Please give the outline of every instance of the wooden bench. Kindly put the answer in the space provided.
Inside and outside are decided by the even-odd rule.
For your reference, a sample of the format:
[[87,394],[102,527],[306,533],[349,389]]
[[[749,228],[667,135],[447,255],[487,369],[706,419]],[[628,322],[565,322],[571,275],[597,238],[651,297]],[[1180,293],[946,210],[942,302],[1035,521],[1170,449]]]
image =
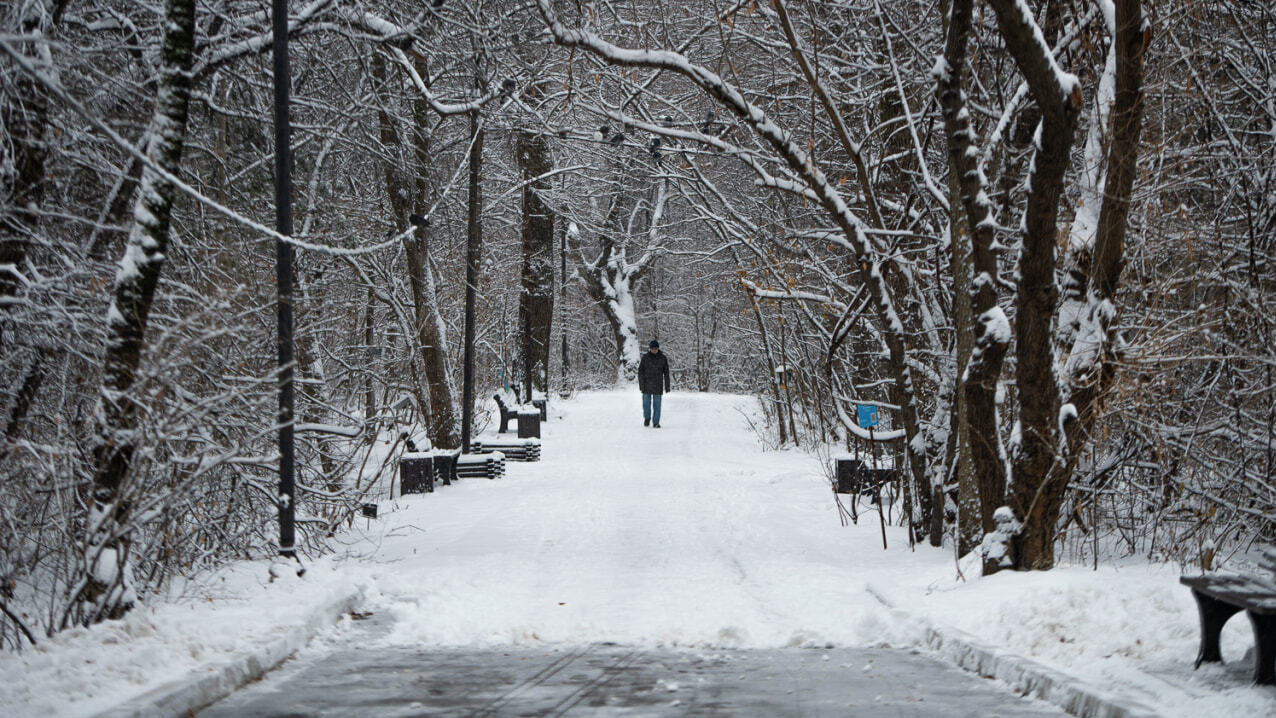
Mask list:
[[854,458],[840,457],[835,459],[835,492],[846,494],[859,494],[865,496],[874,496],[878,488],[894,480],[894,469],[871,469],[863,461]]
[[1220,634],[1225,623],[1238,612],[1245,611],[1249,617],[1255,641],[1254,682],[1261,685],[1276,685],[1276,548],[1269,547],[1261,553],[1260,567],[1267,574],[1214,573],[1197,576],[1181,576],[1181,583],[1191,588],[1198,607],[1201,631],[1200,647],[1195,667],[1199,667],[1202,662],[1222,662],[1220,650]]
[[532,462],[539,461],[541,456],[541,445],[540,440],[535,438],[517,439],[502,439],[497,437],[487,436],[472,440],[470,454],[484,454],[496,452],[502,452],[508,461]]
[[500,417],[498,427],[498,433],[507,433],[509,430],[509,421],[517,419],[518,413],[516,408],[507,407],[499,394],[493,396],[498,408]]
[[462,452],[458,449],[452,450],[436,449],[432,452],[433,465],[435,476],[443,485],[447,486],[457,479],[457,462]]
[[456,472],[458,478],[478,478],[495,479],[503,477],[505,473],[505,455],[499,452],[494,452],[489,454],[476,455],[472,454],[463,454],[457,459]]

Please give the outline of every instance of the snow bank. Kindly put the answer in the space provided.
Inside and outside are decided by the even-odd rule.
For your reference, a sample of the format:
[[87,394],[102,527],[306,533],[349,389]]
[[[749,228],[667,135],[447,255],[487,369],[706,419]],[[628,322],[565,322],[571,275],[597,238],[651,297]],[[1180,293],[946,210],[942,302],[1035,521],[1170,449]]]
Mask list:
[[1242,615],[1228,624],[1223,636],[1224,666],[1204,665],[1198,672],[1192,669],[1199,642],[1197,611],[1189,590],[1178,583],[1178,566],[1133,562],[1122,566],[1100,565],[1097,571],[1089,567],[1064,565],[1047,572],[1004,573],[978,578],[978,562],[964,562],[968,582],[957,579],[952,567],[925,580],[892,585],[874,581],[874,588],[941,629],[954,628],[988,645],[1000,647],[1097,686],[1132,697],[1164,716],[1239,715],[1276,715],[1276,690],[1251,686],[1252,665],[1245,653],[1253,644],[1248,623]]
[[335,570],[326,560],[309,567],[303,579],[288,572],[270,584],[268,562],[240,563],[205,582],[184,586],[187,593],[137,608],[120,620],[64,631],[19,654],[0,653],[0,716],[94,716],[150,692],[158,700],[167,684],[187,682],[190,678],[209,678],[217,683],[240,662],[252,663],[292,645],[263,670],[282,660],[316,633],[331,626],[341,608],[352,603],[362,590],[349,569]]

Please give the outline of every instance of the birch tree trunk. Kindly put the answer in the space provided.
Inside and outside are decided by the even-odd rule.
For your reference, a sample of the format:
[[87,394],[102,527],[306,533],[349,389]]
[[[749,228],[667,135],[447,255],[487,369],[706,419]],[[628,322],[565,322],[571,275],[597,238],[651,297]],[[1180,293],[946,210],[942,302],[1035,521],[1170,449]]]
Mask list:
[[[129,239],[114,282],[112,303],[109,310],[103,378],[95,411],[92,450],[95,469],[80,572],[81,619],[86,623],[122,616],[137,600],[130,585],[129,549],[130,519],[126,484],[141,440],[140,399],[132,393],[145,344],[145,330],[168,244],[171,214],[178,188],[149,165],[143,169]],[[168,0],[164,5],[165,24],[155,113],[146,137],[145,153],[159,169],[172,174],[179,170],[186,132],[191,81],[189,72],[194,58],[195,0]]]

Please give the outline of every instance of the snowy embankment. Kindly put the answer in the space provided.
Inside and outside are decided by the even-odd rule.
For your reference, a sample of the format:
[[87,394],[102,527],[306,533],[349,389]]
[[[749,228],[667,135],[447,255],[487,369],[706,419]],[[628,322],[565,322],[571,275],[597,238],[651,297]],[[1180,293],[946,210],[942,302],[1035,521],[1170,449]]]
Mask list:
[[740,397],[676,393],[666,398],[661,430],[643,428],[637,392],[599,392],[552,404],[540,463],[512,463],[501,481],[467,480],[432,494],[382,501],[379,521],[360,519],[303,578],[268,585],[266,563],[244,564],[208,585],[188,587],[184,599],[145,608],[120,622],[67,632],[24,654],[0,656],[0,715],[84,715],[250,649],[270,645],[300,626],[319,624],[321,608],[343,592],[364,591],[360,609],[395,619],[384,643],[417,646],[491,646],[599,643],[690,648],[864,646],[926,646],[931,627],[962,630],[977,640],[1083,678],[1091,686],[1125,693],[1165,715],[1276,715],[1276,692],[1247,686],[1247,670],[1237,654],[1251,642],[1242,618],[1224,636],[1228,668],[1190,669],[1196,648],[1196,613],[1189,594],[1170,567],[1139,565],[1089,571],[1078,568],[959,581],[951,554],[922,546],[910,552],[902,529],[887,529],[890,550],[883,551],[876,515],[866,514],[858,526],[842,527],[818,459],[797,451],[762,452],[742,415],[753,407]]
[[[1246,653],[1254,645],[1249,623],[1241,613],[1227,625],[1222,638],[1225,666],[1207,664],[1193,671],[1199,636],[1197,610],[1189,590],[1178,583],[1178,566],[1130,561],[1119,565],[1061,566],[1047,572],[1007,573],[961,581],[954,566],[933,575],[930,583],[916,581],[893,585],[871,580],[873,590],[939,629],[956,628],[981,642],[1065,673],[1102,690],[1127,696],[1165,716],[1209,716],[1276,715],[1276,688],[1251,686],[1252,660]],[[978,573],[978,565],[966,566],[967,577]]]
[[[151,603],[129,613],[125,618],[90,627],[68,629],[19,654],[0,654],[0,716],[92,716],[149,692],[173,688],[174,682],[187,684],[174,693],[189,694],[209,690],[208,683],[234,686],[273,666],[332,625],[361,600],[365,585],[350,568],[333,569],[330,558],[310,564],[303,579],[286,570],[272,582],[269,561],[240,563],[214,575],[202,584],[180,587],[164,602],[151,597]],[[169,715],[185,714],[181,706]]]

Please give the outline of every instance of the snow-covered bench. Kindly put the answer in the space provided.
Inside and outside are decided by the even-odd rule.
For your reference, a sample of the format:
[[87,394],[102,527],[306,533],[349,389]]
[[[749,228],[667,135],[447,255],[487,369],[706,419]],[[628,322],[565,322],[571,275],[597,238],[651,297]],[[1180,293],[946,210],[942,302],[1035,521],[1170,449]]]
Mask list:
[[477,455],[473,454],[463,454],[458,457],[456,468],[458,478],[480,478],[495,479],[503,477],[505,473],[505,455],[499,451],[488,454]]
[[874,496],[877,489],[894,479],[894,470],[887,468],[869,468],[864,462],[857,458],[845,456],[835,458],[835,489],[836,493],[857,494],[868,496]]
[[461,453],[459,449],[450,450],[444,449],[434,449],[432,453],[434,473],[437,479],[445,486],[449,485],[458,478],[457,471],[457,462]]
[[1255,641],[1254,679],[1257,684],[1276,685],[1276,546],[1264,549],[1260,563],[1261,572],[1252,574],[1230,573],[1213,573],[1196,576],[1181,576],[1181,583],[1191,588],[1198,607],[1201,630],[1200,648],[1195,666],[1199,667],[1202,662],[1221,662],[1220,645],[1221,630],[1229,618],[1243,610],[1250,619]]
[[518,438],[540,438],[540,423],[543,417],[544,407],[522,406],[509,407],[505,404],[500,395],[496,393],[493,397],[498,407],[500,415],[498,434],[508,433],[508,422],[512,419],[516,420]]
[[493,397],[498,407],[500,417],[498,428],[498,433],[508,433],[509,420],[516,419],[518,415],[517,408],[513,408],[507,407],[499,394],[495,394]]
[[504,438],[495,437],[490,436],[481,436],[471,442],[471,454],[483,454],[497,452],[503,453],[507,460],[513,461],[532,462],[539,461],[541,456],[541,441],[536,438]]

